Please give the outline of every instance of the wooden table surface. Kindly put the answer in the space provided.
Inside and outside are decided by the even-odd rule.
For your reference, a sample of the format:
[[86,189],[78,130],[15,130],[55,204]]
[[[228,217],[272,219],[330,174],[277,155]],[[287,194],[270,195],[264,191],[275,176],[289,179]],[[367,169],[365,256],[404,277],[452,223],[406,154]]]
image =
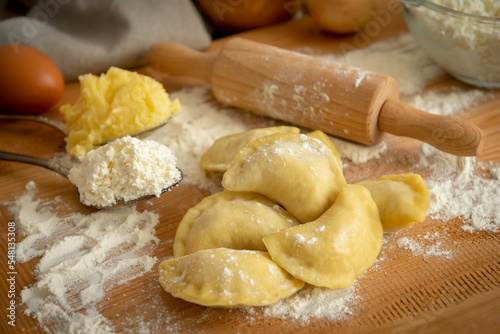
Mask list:
[[[427,233],[441,232],[445,227],[449,238],[443,240],[443,247],[453,248],[453,257],[449,259],[417,256],[396,247],[383,249],[384,260],[356,281],[356,295],[362,300],[352,307],[352,315],[341,321],[314,319],[307,323],[264,316],[259,308],[252,316],[241,310],[210,309],[179,300],[164,292],[158,283],[158,263],[151,271],[127,284],[111,288],[99,306],[100,312],[109,319],[118,333],[126,329],[134,333],[134,319],[140,318],[155,328],[172,328],[174,323],[179,333],[268,333],[274,331],[282,333],[408,333],[500,333],[500,234],[490,232],[466,232],[461,229],[462,221],[456,218],[447,222],[429,219],[398,233],[398,237],[418,237]],[[0,201],[13,201],[25,191],[25,183],[35,179],[38,189],[37,198],[49,200],[59,196],[66,205],[57,212],[92,212],[79,203],[73,186],[59,175],[39,167],[0,161]],[[278,25],[246,32],[239,36],[289,49],[309,48],[325,53],[337,53],[342,42],[355,45],[355,36],[334,36],[319,31],[307,17]],[[209,193],[187,184],[182,184],[173,191],[137,207],[138,211],[146,209],[160,214],[160,223],[156,229],[156,235],[161,241],[151,254],[161,260],[172,255],[172,243],[177,225],[186,211]],[[34,123],[22,122],[0,122],[0,149],[48,158],[57,152],[64,152],[63,135],[49,127]],[[388,136],[386,158],[352,166],[345,171],[346,179],[351,182],[384,174],[412,171],[415,158],[420,154],[419,141]],[[464,116],[482,128],[487,136],[486,146],[478,161],[500,162],[500,96],[497,92],[495,97],[467,112]],[[0,288],[2,310],[7,307],[6,259],[7,249],[6,243],[7,223],[14,219],[6,206],[0,205],[0,265],[2,269]],[[23,333],[42,331],[34,318],[21,314],[19,306],[15,328],[7,327],[3,311],[0,331]],[[22,288],[35,282],[34,268],[38,258],[16,265],[17,274],[16,287],[17,295]],[[406,30],[402,16],[393,12],[388,23],[376,36],[370,37],[372,42],[392,36]],[[196,82],[184,78],[168,78],[162,81],[169,92]],[[75,102],[79,92],[78,84],[70,83],[60,104]],[[466,87],[447,75],[433,85]],[[207,51],[217,52],[225,40],[216,40]],[[62,119],[55,107],[47,116]]]

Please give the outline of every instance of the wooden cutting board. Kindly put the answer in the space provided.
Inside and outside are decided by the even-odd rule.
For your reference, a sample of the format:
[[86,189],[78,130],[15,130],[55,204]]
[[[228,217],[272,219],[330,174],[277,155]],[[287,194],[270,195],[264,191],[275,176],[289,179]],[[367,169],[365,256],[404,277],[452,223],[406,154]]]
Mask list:
[[[451,237],[444,239],[442,247],[454,250],[452,259],[418,256],[397,247],[386,247],[383,251],[384,260],[356,281],[356,295],[360,298],[352,307],[352,315],[341,321],[313,319],[308,323],[264,316],[259,309],[252,315],[240,310],[210,309],[179,300],[164,292],[158,283],[158,263],[151,271],[127,284],[115,287],[106,292],[106,298],[98,306],[99,312],[109,319],[117,332],[139,332],[140,325],[134,322],[140,319],[153,333],[175,328],[180,333],[266,333],[270,332],[291,333],[468,333],[472,332],[489,333],[500,333],[500,234],[487,232],[466,232],[461,229],[462,221],[457,218],[449,222],[437,221],[429,219],[399,233],[398,237],[421,238],[425,233],[445,232]],[[35,179],[38,189],[37,198],[51,200],[59,196],[66,205],[57,209],[59,214],[74,211],[85,213],[92,211],[79,204],[74,187],[59,175],[38,167],[0,161],[0,201],[12,201],[25,192],[25,183]],[[335,36],[320,32],[307,17],[278,25],[242,33],[241,37],[293,50],[307,47],[318,53],[334,53],[339,51],[342,43],[357,44],[356,36]],[[209,193],[187,184],[181,184],[175,190],[147,203],[140,204],[137,209],[157,212],[160,216],[160,223],[156,229],[156,235],[161,241],[151,254],[161,260],[172,255],[172,242],[178,224],[186,211]],[[0,122],[0,149],[43,157],[50,157],[56,152],[64,152],[63,136],[51,128],[39,124],[23,122]],[[377,159],[345,169],[346,180],[350,183],[384,174],[413,171],[413,163],[419,154],[419,142],[410,139],[387,136],[387,159]],[[8,286],[6,281],[7,265],[7,223],[14,219],[5,206],[0,205],[0,265],[2,272],[0,283],[1,331],[16,333],[43,332],[36,320],[21,313],[22,306],[18,305],[15,327],[7,326],[6,314]],[[486,132],[487,140],[484,151],[478,160],[500,162],[500,93],[496,92],[495,98],[470,110],[466,116]],[[19,304],[19,291],[24,287],[34,283],[34,268],[38,258],[16,266],[16,296]],[[407,29],[400,14],[391,14],[390,20],[379,33],[369,38],[370,42],[386,38]],[[159,78],[169,91],[199,83],[191,78]],[[75,102],[79,93],[78,83],[68,84],[61,104]],[[434,87],[465,86],[447,75],[432,83]],[[213,42],[208,51],[217,52],[226,40],[222,39]],[[47,116],[62,119],[55,107]],[[147,68],[138,70],[150,74]]]

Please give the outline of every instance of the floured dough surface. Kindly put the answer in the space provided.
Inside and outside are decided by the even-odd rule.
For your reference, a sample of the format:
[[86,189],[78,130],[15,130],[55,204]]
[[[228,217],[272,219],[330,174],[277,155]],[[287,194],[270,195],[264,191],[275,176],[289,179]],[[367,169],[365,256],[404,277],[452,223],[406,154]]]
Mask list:
[[231,165],[223,177],[222,184],[225,189],[236,191],[250,191],[259,193],[282,205],[286,209],[302,223],[311,221],[317,218],[332,205],[341,189],[346,183],[343,173],[341,160],[320,140],[301,134],[279,133],[260,138],[245,146],[235,157]]
[[365,181],[359,183],[369,190],[379,210],[382,224],[385,232],[393,232],[410,226],[414,223],[424,221],[430,204],[429,191],[422,177],[417,174],[408,174],[386,175],[375,180]]
[[276,203],[265,197],[256,193],[223,191],[204,198],[200,203],[188,210],[178,226],[174,243],[174,256],[181,256],[193,253],[199,250],[224,247],[225,248],[248,250],[258,250],[265,251],[266,249],[262,241],[263,237],[280,229],[298,225],[299,223],[294,217]]
[[159,267],[160,276],[159,280],[164,289],[175,297],[181,298],[187,301],[210,307],[233,307],[267,305],[274,303],[280,299],[288,297],[303,287],[304,282],[294,278],[272,261],[267,252],[255,251],[234,250],[223,248],[203,250],[185,256],[172,258],[161,263]]
[[298,133],[300,132],[299,128],[286,126],[280,126],[276,127],[258,128],[244,132],[233,134],[219,138],[214,143],[205,153],[201,158],[200,165],[204,170],[214,172],[223,172],[229,168],[233,159],[242,148],[251,142],[259,138],[276,133]]
[[335,203],[320,217],[316,220],[302,225],[281,230],[264,238],[264,242],[273,260],[295,277],[313,285],[327,287],[333,289],[350,287],[354,281],[358,277],[372,265],[377,257],[382,245],[383,231],[377,207],[368,190],[361,185],[348,185],[343,187]]

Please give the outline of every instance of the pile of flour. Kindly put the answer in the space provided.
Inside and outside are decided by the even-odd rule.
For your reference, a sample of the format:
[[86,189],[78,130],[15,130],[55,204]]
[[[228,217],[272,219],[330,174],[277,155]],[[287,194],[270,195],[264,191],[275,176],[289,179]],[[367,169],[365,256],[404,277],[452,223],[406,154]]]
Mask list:
[[478,175],[481,170],[490,168],[481,164],[477,164],[474,157],[459,157],[444,153],[429,145],[423,144],[421,159],[418,166],[430,169],[432,173],[426,181],[431,197],[431,205],[429,211],[430,216],[444,220],[448,220],[457,217],[463,217],[465,224],[462,228],[469,231],[483,230],[495,232],[500,232],[500,181],[495,173],[496,168],[492,168],[493,174],[482,176]]
[[176,167],[176,158],[171,152],[169,148],[154,141],[148,140],[143,141],[133,137],[125,136],[89,152],[80,159],[81,164],[70,169],[69,180],[77,186],[80,195],[80,199],[84,204],[99,207],[112,205],[119,201],[131,201],[141,197],[151,195],[160,196],[163,190],[180,181],[182,177],[180,172]]
[[25,307],[24,313],[35,317],[46,331],[58,333],[80,333],[83,327],[87,333],[106,333],[112,331],[107,319],[100,314],[96,307],[105,297],[106,291],[118,285],[125,284],[151,270],[157,259],[150,255],[159,241],[155,234],[155,227],[159,221],[158,215],[147,211],[138,212],[132,207],[100,211],[87,215],[77,213],[61,216],[55,215],[51,206],[63,204],[56,200],[51,202],[44,202],[35,198],[37,190],[35,184],[32,180],[26,187],[28,191],[9,207],[15,218],[17,231],[25,238],[16,246],[16,260],[21,263],[40,257],[35,269],[36,281],[33,285],[22,289],[20,296]]

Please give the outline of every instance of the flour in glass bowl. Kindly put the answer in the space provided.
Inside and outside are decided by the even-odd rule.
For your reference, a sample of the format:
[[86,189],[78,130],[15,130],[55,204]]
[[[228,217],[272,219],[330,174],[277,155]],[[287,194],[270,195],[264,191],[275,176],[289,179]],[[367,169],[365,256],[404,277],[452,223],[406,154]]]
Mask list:
[[[500,35],[498,31],[500,27],[500,2],[496,0],[432,0],[431,2],[454,11],[476,16],[474,17],[465,17],[449,13],[444,14],[439,10],[430,9],[426,6],[408,6],[408,16],[418,23],[412,25],[416,33],[421,36],[420,41],[433,54],[433,58],[451,73],[469,82],[480,81],[487,87],[497,87],[500,79],[499,59],[500,49]],[[439,52],[434,52],[438,44]]]

